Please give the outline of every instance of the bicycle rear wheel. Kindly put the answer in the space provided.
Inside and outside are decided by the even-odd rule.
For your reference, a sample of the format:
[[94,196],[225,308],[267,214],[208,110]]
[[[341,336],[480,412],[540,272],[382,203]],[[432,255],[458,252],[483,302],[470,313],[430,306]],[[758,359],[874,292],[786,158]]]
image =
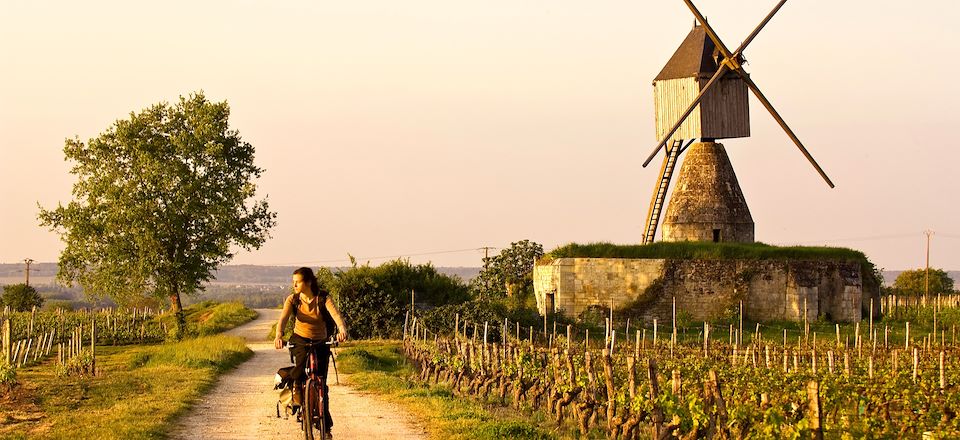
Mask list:
[[316,397],[315,390],[314,392],[315,385],[313,381],[308,379],[304,386],[302,404],[300,411],[302,422],[302,429],[306,440],[314,440],[313,429],[313,420]]

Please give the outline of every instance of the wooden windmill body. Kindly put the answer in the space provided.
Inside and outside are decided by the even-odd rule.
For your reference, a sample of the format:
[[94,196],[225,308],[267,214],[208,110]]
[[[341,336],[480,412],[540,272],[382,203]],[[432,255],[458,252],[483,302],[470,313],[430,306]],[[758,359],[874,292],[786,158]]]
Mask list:
[[[702,26],[695,26],[655,79],[653,83],[656,129],[657,140],[663,138],[681,117],[684,110],[696,97],[719,68],[718,51]],[[726,72],[705,95],[700,103],[671,136],[675,139],[719,139],[749,137],[750,133],[749,119],[748,92],[746,84],[734,72]]]
[[714,140],[746,137],[750,135],[748,89],[753,93],[785,131],[830,187],[834,185],[742,67],[742,52],[787,0],[781,0],[740,46],[732,53],[722,42],[690,0],[684,0],[700,24],[694,27],[653,82],[657,137],[660,141],[642,166],[646,167],[661,149],[666,147],[659,180],[656,184],[648,213],[643,243],[653,243],[673,174],[681,154],[693,145],[682,167],[663,220],[663,241],[719,241],[754,242],[754,223],[724,147]]

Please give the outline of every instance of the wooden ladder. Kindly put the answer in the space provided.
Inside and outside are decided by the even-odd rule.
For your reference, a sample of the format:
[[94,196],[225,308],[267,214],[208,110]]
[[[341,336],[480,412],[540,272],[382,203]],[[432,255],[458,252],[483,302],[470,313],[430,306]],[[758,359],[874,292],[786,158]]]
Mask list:
[[660,173],[661,177],[652,199],[648,213],[647,221],[643,239],[643,244],[653,243],[667,193],[680,153],[694,141],[692,140],[683,146],[683,139],[675,139],[667,150],[662,164]]

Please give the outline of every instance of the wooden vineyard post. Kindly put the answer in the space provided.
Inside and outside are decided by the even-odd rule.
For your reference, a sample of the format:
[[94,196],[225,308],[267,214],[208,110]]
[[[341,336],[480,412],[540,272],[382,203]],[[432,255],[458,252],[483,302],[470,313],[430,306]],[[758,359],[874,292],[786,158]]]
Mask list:
[[709,354],[709,324],[704,321],[704,328],[703,335],[704,339],[703,342],[704,358],[707,358]]
[[945,382],[944,367],[945,353],[941,350],[939,353],[939,386],[941,390],[945,390]]
[[91,361],[90,372],[91,376],[96,376],[96,354],[95,350],[96,336],[96,321],[97,320],[93,319],[91,325],[91,338],[90,345],[91,357]]
[[814,439],[822,440],[823,438],[821,406],[819,395],[819,384],[815,381],[810,381],[807,385],[808,408],[808,412],[807,416],[810,422],[810,426],[812,433]]
[[658,322],[656,318],[654,318],[653,321],[653,345],[654,349],[656,348],[657,344]]
[[631,399],[635,398],[636,390],[636,363],[637,357],[627,357],[627,369],[629,385],[629,394]]
[[910,324],[908,320],[905,324],[904,350],[909,350],[909,344]]
[[12,350],[11,343],[12,343],[11,336],[11,320],[8,318],[3,320],[2,333],[2,340],[3,358],[8,365],[12,365]]
[[640,354],[641,342],[641,331],[637,329],[636,334],[635,351],[634,356],[635,358],[639,358]]
[[33,339],[28,339],[26,349],[18,365],[19,366],[26,364],[31,349],[33,345]]
[[676,319],[677,321],[676,314],[676,298],[674,295],[672,298],[672,324],[671,347],[671,353],[677,342],[677,324]]
[[873,355],[871,354],[868,359],[868,378],[873,379],[874,373],[874,362]]
[[739,326],[735,344],[735,347],[739,347],[742,343],[743,323],[743,302],[741,299],[739,302]]
[[917,348],[913,348],[913,369],[912,378],[914,382],[917,382],[918,374],[918,352]]
[[808,302],[806,297],[804,297],[804,320],[803,318],[804,324],[804,342],[806,343],[808,342],[809,334],[808,311]]

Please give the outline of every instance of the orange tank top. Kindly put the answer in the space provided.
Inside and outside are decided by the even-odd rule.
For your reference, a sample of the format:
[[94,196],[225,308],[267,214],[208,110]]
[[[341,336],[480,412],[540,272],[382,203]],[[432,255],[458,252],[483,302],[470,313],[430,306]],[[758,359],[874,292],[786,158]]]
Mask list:
[[[328,338],[325,322],[319,308],[326,306],[320,302],[325,301],[328,297],[315,296],[312,301],[308,302],[301,297],[296,312],[295,317],[294,333],[309,339],[320,340]],[[293,305],[295,294],[291,294],[285,302],[285,307]]]

